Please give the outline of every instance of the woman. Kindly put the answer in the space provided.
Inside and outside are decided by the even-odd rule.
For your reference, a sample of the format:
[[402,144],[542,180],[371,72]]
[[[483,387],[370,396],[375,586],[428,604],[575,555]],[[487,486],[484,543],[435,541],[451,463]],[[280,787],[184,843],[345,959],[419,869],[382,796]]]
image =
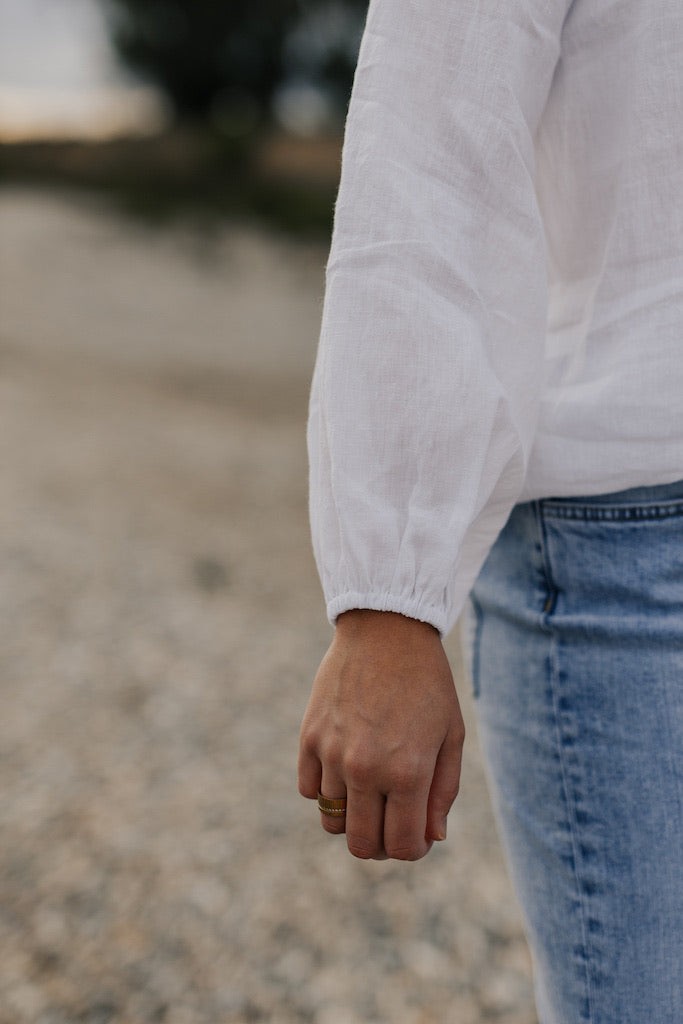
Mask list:
[[683,699],[683,5],[662,0],[372,0],[349,113],[309,427],[312,538],[335,636],[316,678],[302,729],[299,774],[302,795],[318,799],[325,829],[345,833],[355,856],[417,859],[446,834],[446,815],[457,793],[464,729],[440,637],[451,629],[471,592],[471,665],[493,796],[534,959],[538,1011],[542,1024],[678,1024],[683,1018],[683,858],[681,854]]

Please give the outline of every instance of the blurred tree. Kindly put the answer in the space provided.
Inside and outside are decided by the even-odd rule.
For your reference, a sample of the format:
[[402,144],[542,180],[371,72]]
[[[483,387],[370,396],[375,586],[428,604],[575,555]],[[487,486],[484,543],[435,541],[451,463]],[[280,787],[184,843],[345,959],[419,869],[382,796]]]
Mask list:
[[[102,0],[109,15],[115,45],[122,58],[132,69],[161,86],[171,100],[178,115],[185,120],[206,120],[217,107],[238,109],[247,104],[255,108],[261,117],[268,115],[273,94],[288,73],[285,40],[317,11],[338,9],[353,10],[358,23],[367,5],[367,0],[287,0]],[[348,95],[355,62],[354,44],[335,38],[333,17],[331,44],[318,78],[321,86],[332,86],[337,93]],[[306,49],[304,36],[299,29],[299,53]]]
[[115,46],[123,59],[131,68],[162,87],[182,119],[205,120],[217,100],[237,104],[247,98],[265,113],[272,92],[282,76],[282,39],[300,10],[300,0],[103,0],[110,16]]
[[288,33],[285,42],[285,67],[288,75],[295,80],[302,80],[323,89],[331,104],[338,114],[344,115],[351,88],[368,0],[304,0],[302,15]]

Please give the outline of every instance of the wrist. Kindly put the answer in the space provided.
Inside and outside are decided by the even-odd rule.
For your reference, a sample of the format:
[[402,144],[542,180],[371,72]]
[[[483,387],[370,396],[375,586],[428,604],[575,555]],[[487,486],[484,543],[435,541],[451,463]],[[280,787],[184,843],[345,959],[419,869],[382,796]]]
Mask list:
[[439,639],[438,630],[429,623],[394,612],[358,608],[346,611],[340,614],[336,622],[336,634],[343,639],[351,639],[363,636],[373,635],[386,637],[390,635],[416,639],[422,638]]

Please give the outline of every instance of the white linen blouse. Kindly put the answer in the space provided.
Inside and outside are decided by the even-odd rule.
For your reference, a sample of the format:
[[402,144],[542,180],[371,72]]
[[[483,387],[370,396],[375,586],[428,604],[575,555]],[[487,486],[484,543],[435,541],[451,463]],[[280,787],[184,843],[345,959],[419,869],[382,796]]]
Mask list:
[[371,0],[349,112],[309,423],[310,507],[314,547],[331,621],[350,607],[389,610],[430,622],[443,634],[453,626],[476,575],[515,502],[535,498],[599,493],[683,479],[683,2],[667,0]]

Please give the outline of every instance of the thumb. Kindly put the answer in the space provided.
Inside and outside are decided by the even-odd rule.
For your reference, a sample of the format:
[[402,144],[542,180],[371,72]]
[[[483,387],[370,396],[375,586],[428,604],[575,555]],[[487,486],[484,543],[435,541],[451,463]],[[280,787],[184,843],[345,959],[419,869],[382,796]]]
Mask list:
[[459,791],[462,751],[464,732],[451,727],[437,757],[428,800],[426,834],[428,840],[440,841],[446,839],[447,825],[447,816]]

